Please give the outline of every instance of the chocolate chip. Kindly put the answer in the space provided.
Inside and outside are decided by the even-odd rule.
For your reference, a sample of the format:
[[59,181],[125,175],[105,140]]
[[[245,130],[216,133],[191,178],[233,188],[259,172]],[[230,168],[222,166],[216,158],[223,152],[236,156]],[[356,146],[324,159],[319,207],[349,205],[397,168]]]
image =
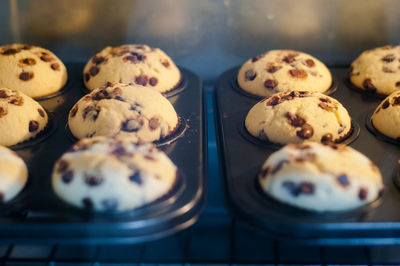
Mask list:
[[307,123],[306,123],[302,126],[301,130],[297,131],[296,134],[299,137],[303,139],[308,139],[313,136],[313,130],[312,126]]
[[315,64],[314,60],[310,59],[307,59],[305,62],[308,67],[314,67],[315,65]]
[[20,49],[26,50],[30,50],[32,47],[33,46],[27,45],[22,45],[24,46]]
[[265,132],[264,133],[264,129],[260,130],[260,131],[258,135],[258,138],[264,141],[269,141],[269,139]]
[[149,121],[149,126],[150,130],[154,130],[158,128],[161,124],[161,119],[158,117],[152,117]]
[[301,182],[299,188],[301,193],[304,194],[313,194],[314,192],[314,184],[310,182]]
[[29,132],[36,132],[34,131],[38,130],[39,126],[39,123],[37,121],[31,120],[29,123]]
[[155,77],[151,77],[149,80],[149,84],[152,86],[156,86],[158,82],[158,79]]
[[84,76],[85,81],[88,82],[90,80],[90,76],[89,73],[85,73]]
[[89,133],[85,136],[88,138],[92,138],[96,133],[97,132],[92,132],[90,133]]
[[257,76],[256,72],[251,69],[250,69],[246,71],[245,74],[245,80],[249,81],[253,81],[256,77]]
[[268,89],[274,89],[278,84],[278,82],[270,79],[266,80],[264,83],[264,87]]
[[111,98],[109,94],[106,90],[101,90],[97,92],[92,96],[92,98],[93,100],[98,101],[105,99],[109,99]]
[[393,104],[393,106],[398,105],[400,104],[400,97],[398,96],[399,97],[394,97],[393,100],[392,106]]
[[6,115],[7,115],[8,111],[2,107],[0,107],[0,118]]
[[125,56],[123,59],[124,62],[128,62],[137,63],[144,60],[147,57],[144,55],[142,55],[138,53],[134,52],[130,52],[131,55]]
[[129,180],[138,184],[139,185],[141,185],[143,182],[141,175],[142,174],[138,171],[136,172],[132,175],[129,178]]
[[368,192],[366,188],[360,188],[358,196],[360,198],[358,199],[365,200],[367,197]]
[[130,110],[137,112],[138,114],[142,114],[141,113],[142,106],[138,103],[136,103],[136,102],[132,104],[130,108]]
[[34,73],[32,72],[23,72],[19,75],[19,79],[24,80],[22,81],[27,81],[33,78],[34,77]]
[[10,99],[9,102],[11,104],[19,106],[22,106],[24,102],[24,99],[21,97],[14,97]]
[[291,69],[293,70],[289,70],[289,74],[293,77],[301,79],[303,79],[307,78],[308,75],[306,71],[302,69],[298,70],[300,69]]
[[267,167],[263,169],[259,172],[259,177],[263,178],[267,177],[268,173],[269,175],[269,169],[270,171],[269,167]]
[[338,175],[337,180],[341,186],[342,185],[344,187],[350,186],[348,185],[350,184],[347,176],[343,174],[339,176]]
[[331,103],[331,100],[328,98],[320,98],[318,99],[322,102],[328,103]]
[[5,98],[9,97],[4,90],[0,90],[0,98]]
[[381,59],[383,61],[389,63],[395,60],[395,56],[393,54],[389,54],[387,55]]
[[113,98],[114,99],[120,101],[125,102],[125,99],[120,96],[119,97],[118,95]]
[[57,63],[52,63],[51,66],[52,69],[56,71],[59,71],[60,69],[60,65]]
[[331,142],[333,141],[333,137],[331,133],[326,133],[328,134],[324,134],[321,139],[321,142]]
[[266,67],[266,71],[270,73],[274,73],[283,67],[279,66],[276,66],[272,64],[274,63],[268,63]]
[[271,172],[272,176],[273,175],[282,169],[282,168],[285,163],[289,163],[289,161],[287,160],[283,160],[279,162],[276,166]]
[[88,115],[93,121],[97,120],[100,110],[101,109],[93,106],[87,106],[83,111],[82,115],[83,119],[86,119]]
[[100,56],[94,56],[91,61],[92,61],[93,64],[98,65],[102,63],[106,60],[104,57]]
[[57,171],[61,173],[66,172],[69,166],[69,163],[68,162],[64,160],[60,160],[58,164]]
[[266,103],[267,106],[274,106],[279,104],[280,102],[281,104],[280,98],[278,96],[274,96],[270,98],[269,98]]
[[15,54],[19,52],[19,50],[12,48],[10,48],[5,50],[1,53],[4,55],[10,55]]
[[108,198],[110,199],[105,199],[101,201],[101,203],[107,211],[113,211],[117,209],[118,205],[118,200],[114,198]]
[[41,117],[45,117],[45,112],[41,109],[37,109],[38,112]]
[[155,158],[149,155],[145,155],[144,158],[148,160],[155,161]]
[[73,180],[74,175],[73,171],[68,171],[64,173],[61,178],[63,182],[68,184],[69,183]]
[[27,65],[29,66],[34,65],[36,64],[36,60],[32,58],[26,58],[19,60],[19,63],[23,65]]
[[91,176],[85,175],[85,179],[84,180],[87,185],[92,186],[96,186],[100,185],[103,181],[103,178],[99,176]]
[[396,82],[395,86],[398,87],[400,87],[400,81]]
[[129,154],[126,149],[122,146],[119,146],[113,150],[112,153],[114,155],[118,157],[123,156],[127,156]]
[[288,112],[285,115],[285,116],[288,120],[288,123],[293,126],[296,127],[300,127],[304,125],[305,124],[305,120],[299,116],[297,115],[293,115]]
[[41,53],[43,54],[40,58],[41,60],[45,62],[49,62],[54,60],[54,58],[47,54],[45,54]]
[[139,75],[141,76],[136,76],[135,79],[135,83],[139,85],[146,86],[148,81],[148,77],[145,75]]
[[169,61],[167,60],[163,60],[165,61],[161,61],[161,63],[164,67],[168,68],[170,65]]
[[386,100],[382,105],[382,109],[384,109],[388,108],[390,104],[388,100]]
[[294,62],[295,60],[295,56],[296,58],[297,54],[290,54],[286,56],[281,60],[289,64]]
[[143,121],[141,120],[130,119],[122,123],[121,129],[122,131],[131,132],[135,132],[139,130],[143,125]]
[[70,117],[75,117],[76,114],[78,110],[78,106],[76,105],[71,109],[70,113]]
[[83,204],[85,209],[90,211],[93,210],[93,203],[91,199],[89,198],[83,198],[82,201]]
[[375,93],[376,92],[376,88],[375,87],[372,83],[371,79],[365,79],[363,83],[363,86],[365,90],[371,92]]
[[97,75],[99,73],[100,69],[96,66],[92,66],[89,71],[90,75],[93,76]]
[[327,103],[322,102],[318,104],[319,107],[327,111],[330,111],[330,109],[329,105],[325,104]]
[[251,61],[253,63],[259,60],[260,58],[261,60],[262,55],[258,55],[258,56],[252,58]]

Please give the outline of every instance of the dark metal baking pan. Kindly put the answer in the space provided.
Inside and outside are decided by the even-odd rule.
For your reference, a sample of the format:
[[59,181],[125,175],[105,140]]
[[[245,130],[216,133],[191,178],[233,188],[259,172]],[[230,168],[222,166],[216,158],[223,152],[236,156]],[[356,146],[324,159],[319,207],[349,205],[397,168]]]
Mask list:
[[277,148],[257,145],[241,135],[238,126],[243,124],[243,120],[247,113],[259,100],[237,93],[236,89],[232,87],[232,80],[236,79],[238,68],[231,69],[222,74],[217,82],[214,94],[214,98],[216,131],[225,198],[228,206],[234,217],[261,233],[284,240],[306,244],[323,244],[338,245],[361,244],[380,244],[400,242],[400,193],[392,181],[398,178],[398,160],[400,156],[400,150],[398,146],[382,141],[368,131],[365,125],[365,119],[372,109],[376,108],[380,102],[380,98],[365,95],[348,87],[345,82],[347,75],[348,67],[330,67],[334,79],[337,83],[337,90],[329,96],[340,101],[349,112],[355,124],[360,126],[359,136],[349,145],[366,155],[378,166],[382,173],[385,187],[383,195],[380,199],[365,207],[335,214],[331,213],[314,213],[294,208],[281,204],[266,196],[258,189],[255,180],[257,174],[266,159]]
[[0,241],[10,243],[26,242],[41,243],[134,243],[146,241],[168,235],[188,227],[197,220],[205,205],[206,197],[207,150],[205,104],[201,80],[191,71],[181,68],[185,82],[185,90],[168,99],[173,103],[176,112],[186,119],[187,128],[184,134],[172,143],[161,147],[179,168],[180,188],[171,192],[174,194],[126,215],[110,214],[91,214],[67,208],[63,202],[55,196],[51,188],[51,173],[55,162],[73,144],[66,134],[65,126],[67,122],[68,112],[77,101],[83,96],[82,91],[83,84],[81,76],[84,63],[70,63],[66,64],[69,74],[68,89],[63,93],[54,97],[40,101],[41,105],[49,112],[53,114],[52,121],[58,125],[54,127],[52,134],[42,141],[15,151],[26,161],[29,172],[29,180],[27,185],[17,198],[0,208]]

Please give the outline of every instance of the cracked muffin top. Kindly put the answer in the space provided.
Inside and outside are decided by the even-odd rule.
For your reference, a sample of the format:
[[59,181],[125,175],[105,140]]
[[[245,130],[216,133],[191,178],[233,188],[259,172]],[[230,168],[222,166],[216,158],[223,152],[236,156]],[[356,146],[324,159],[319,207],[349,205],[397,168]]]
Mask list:
[[100,136],[88,139],[83,139],[77,143],[58,160],[54,167],[52,177],[52,186],[56,194],[62,199],[72,205],[94,211],[124,211],[134,209],[150,203],[168,193],[176,183],[177,177],[177,168],[171,160],[165,154],[150,143],[137,144],[126,138]]
[[377,166],[365,156],[351,147],[339,144],[310,142],[308,141],[300,144],[289,144],[269,156],[258,175],[258,180],[265,193],[280,201],[297,207],[314,211],[337,211],[346,210],[362,206],[371,202],[378,198],[383,189],[382,176]]
[[4,88],[0,88],[0,145],[9,146],[21,143],[35,137],[44,130],[48,123],[48,116],[46,112],[40,104],[20,91]]
[[103,86],[108,82],[115,83],[123,83],[127,84],[131,83],[144,86],[155,90],[164,93],[172,90],[178,86],[181,80],[181,75],[180,71],[170,57],[158,48],[152,48],[146,45],[141,44],[139,45],[124,45],[117,47],[107,47],[93,56],[88,62],[84,68],[83,75],[85,86],[90,90]]
[[395,91],[400,89],[400,46],[385,46],[365,51],[351,64],[350,73],[350,81],[357,87],[368,92],[373,93],[388,95]]
[[66,84],[67,78],[67,72],[64,65],[57,56],[48,50],[40,47],[20,44],[13,44],[0,47],[0,87],[12,88],[21,91],[29,97],[36,98],[52,94],[58,91]]
[[272,50],[248,60],[240,69],[237,78],[239,86],[245,91],[255,95],[267,97],[279,92],[290,90],[297,90],[315,92],[325,92],[331,87],[332,81],[331,73],[324,64],[313,56],[301,52],[290,50]]
[[352,130],[351,119],[346,109],[336,100],[321,93],[301,91],[287,91],[272,95],[253,106],[247,115],[245,122],[246,128],[250,134],[262,140],[280,144],[297,143],[307,140],[311,140],[319,142],[339,142],[349,136]]
[[157,91],[148,89],[139,85],[131,85],[116,83],[105,86],[94,90],[90,93],[79,100],[69,112],[68,124],[72,134],[79,139],[87,137],[100,136],[113,136],[117,135],[129,137],[135,142],[153,142],[167,137],[173,134],[179,125],[179,119],[171,103]]

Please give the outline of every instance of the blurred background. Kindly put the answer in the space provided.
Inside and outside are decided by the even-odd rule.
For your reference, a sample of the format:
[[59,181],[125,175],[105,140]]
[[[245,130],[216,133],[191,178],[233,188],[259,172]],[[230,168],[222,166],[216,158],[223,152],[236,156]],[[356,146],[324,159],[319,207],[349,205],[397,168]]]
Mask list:
[[[193,71],[203,80],[207,94],[208,136],[208,204],[203,214],[193,227],[171,237],[143,244],[112,246],[74,246],[0,245],[0,265],[5,261],[5,265],[70,265],[72,261],[78,261],[85,265],[99,265],[95,260],[123,260],[127,262],[215,262],[219,263],[248,262],[312,263],[319,265],[329,262],[338,263],[371,265],[376,264],[398,264],[400,260],[400,245],[367,247],[363,246],[347,247],[314,247],[290,246],[254,233],[232,219],[224,204],[220,177],[213,119],[212,92],[216,80],[224,71],[241,64],[248,59],[271,49],[294,49],[309,53],[329,64],[340,63],[348,64],[360,54],[363,50],[388,44],[397,45],[400,41],[400,1],[392,0],[185,0],[0,0],[0,45],[17,42],[42,46],[54,52],[65,62],[85,62],[96,52],[107,46],[115,46],[128,43],[142,43],[163,49],[177,64]],[[55,264],[53,260],[69,262]]]
[[328,63],[341,62],[351,62],[362,50],[387,44],[398,44],[400,40],[400,0],[304,0],[300,1],[282,0],[94,0],[0,0],[0,44],[19,42],[39,45],[54,51],[63,61],[86,61],[92,54],[108,45],[114,46],[127,43],[142,43],[161,48],[180,65],[191,69],[207,81],[213,81],[225,70],[242,63],[246,60],[269,49],[284,48],[296,49],[310,53]]

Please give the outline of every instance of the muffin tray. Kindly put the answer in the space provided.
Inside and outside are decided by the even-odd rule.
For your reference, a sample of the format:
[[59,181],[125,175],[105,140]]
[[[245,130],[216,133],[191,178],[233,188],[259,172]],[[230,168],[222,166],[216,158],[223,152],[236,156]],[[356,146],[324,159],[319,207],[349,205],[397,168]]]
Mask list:
[[119,214],[115,213],[105,213],[99,214],[91,213],[71,207],[56,197],[51,187],[51,174],[55,161],[68,149],[74,144],[74,139],[70,137],[66,126],[69,111],[72,107],[84,94],[82,76],[83,63],[70,63],[65,65],[68,70],[69,80],[62,93],[52,98],[44,99],[38,102],[48,111],[52,123],[47,132],[38,138],[15,146],[14,150],[27,162],[29,173],[28,183],[22,192],[13,200],[0,207],[0,241],[10,243],[20,242],[47,243],[133,243],[145,241],[168,235],[188,227],[197,220],[205,205],[206,197],[207,149],[205,104],[201,80],[193,73],[188,70],[181,68],[184,82],[178,93],[168,98],[183,121],[180,125],[185,125],[186,130],[175,139],[168,139],[166,145],[159,146],[171,159],[177,166],[179,170],[178,182],[168,194],[155,202],[136,210]]
[[344,142],[367,156],[378,166],[381,171],[385,188],[382,196],[374,202],[366,206],[348,211],[336,213],[331,212],[317,213],[299,209],[280,203],[264,194],[258,184],[256,177],[262,165],[269,155],[281,147],[277,145],[259,145],[256,141],[252,141],[244,126],[244,120],[248,112],[259,100],[241,93],[234,86],[239,67],[233,68],[222,74],[217,82],[214,94],[215,118],[218,145],[225,198],[230,211],[237,219],[266,236],[278,237],[282,240],[307,244],[341,245],[362,244],[392,244],[396,242],[400,243],[400,192],[398,188],[400,148],[396,143],[387,142],[383,138],[378,138],[366,128],[372,112],[383,99],[351,89],[346,83],[348,68],[331,66],[330,70],[336,83],[337,90],[329,95],[342,103],[352,117],[354,130],[349,139]]

